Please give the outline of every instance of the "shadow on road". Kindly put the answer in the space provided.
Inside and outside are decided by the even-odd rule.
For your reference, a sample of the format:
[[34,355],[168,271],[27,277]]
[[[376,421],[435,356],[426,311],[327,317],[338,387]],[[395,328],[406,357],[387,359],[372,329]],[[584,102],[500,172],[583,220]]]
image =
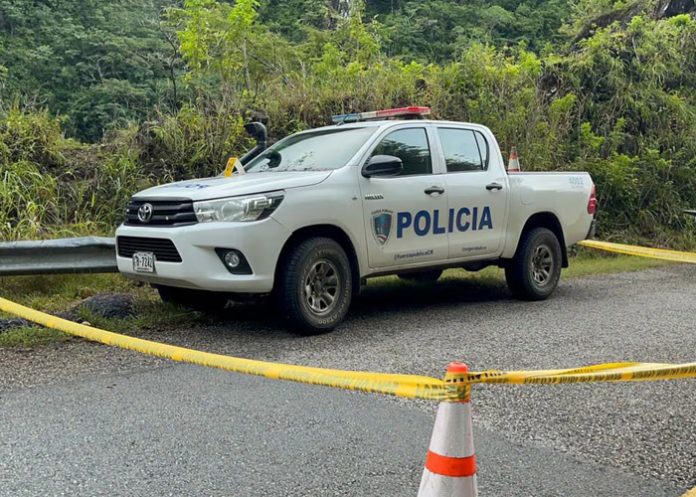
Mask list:
[[[346,318],[346,325],[350,326],[351,321],[369,318],[390,317],[396,319],[402,319],[412,313],[435,307],[439,308],[508,300],[511,296],[503,283],[493,281],[483,283],[477,280],[460,279],[444,279],[436,284],[415,283],[398,281],[380,282],[366,286],[358,297],[354,298],[351,308]],[[276,333],[284,328],[271,299],[267,298],[256,301],[244,303],[234,303],[222,312],[208,315],[202,318],[209,326],[228,326],[241,330],[248,329],[258,333]]]
[[409,312],[434,306],[440,306],[452,304],[463,304],[480,303],[504,300],[510,298],[509,294],[504,284],[496,282],[484,283],[475,280],[461,279],[447,279],[434,284],[423,284],[404,282],[395,282],[383,285],[368,285],[353,303],[351,312],[358,312],[376,314],[387,312]]

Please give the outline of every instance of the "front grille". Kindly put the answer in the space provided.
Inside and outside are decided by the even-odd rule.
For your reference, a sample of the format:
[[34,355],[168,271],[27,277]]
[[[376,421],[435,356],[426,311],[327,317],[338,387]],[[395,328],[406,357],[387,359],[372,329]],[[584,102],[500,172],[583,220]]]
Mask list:
[[[162,199],[152,200],[134,198],[127,204],[125,225],[148,226],[178,226],[194,224],[197,222],[193,207],[193,201],[186,199]],[[152,207],[152,215],[148,222],[141,221],[138,216],[138,210],[145,204],[150,204]]]
[[118,236],[117,241],[118,255],[122,257],[131,258],[135,252],[150,252],[154,253],[157,261],[166,262],[173,262],[177,263],[182,262],[181,256],[172,241],[168,239],[122,236]]

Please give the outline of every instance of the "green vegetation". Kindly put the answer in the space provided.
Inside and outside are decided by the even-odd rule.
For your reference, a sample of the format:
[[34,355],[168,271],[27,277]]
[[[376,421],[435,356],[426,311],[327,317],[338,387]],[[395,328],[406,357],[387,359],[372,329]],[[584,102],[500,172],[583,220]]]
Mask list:
[[1,0],[0,5],[0,66],[5,66],[5,74],[0,73],[0,83],[9,102],[20,102],[24,106],[48,107],[54,114],[65,116],[64,129],[71,135],[87,141],[98,140],[106,129],[116,129],[143,118],[153,106],[167,106],[177,98],[174,82],[170,79],[178,61],[173,40],[160,23],[161,10],[174,2],[151,0],[124,0],[105,2],[82,0],[31,2],[24,0]]
[[330,114],[411,104],[431,105],[437,118],[482,122],[495,132],[504,151],[517,144],[524,168],[531,170],[589,170],[598,188],[600,237],[677,248],[693,248],[696,234],[680,210],[696,206],[696,25],[687,3],[664,0],[576,0],[417,1],[413,0],[217,0],[80,2],[73,0],[40,4],[18,0],[0,0],[0,238],[31,238],[73,233],[110,233],[121,219],[124,205],[130,194],[153,183],[218,173],[227,154],[241,154],[250,144],[241,127],[250,118],[267,120],[273,138],[328,122]]
[[609,256],[595,252],[590,249],[581,249],[576,257],[570,261],[570,267],[562,271],[562,278],[572,278],[602,274],[608,274],[626,272],[630,272],[670,265],[670,262],[631,256]]
[[82,300],[102,292],[137,292],[139,298],[141,294],[152,293],[149,288],[135,283],[117,274],[82,274],[72,275],[61,275],[21,276],[0,278],[0,296],[7,298],[27,306],[51,313],[61,312],[73,307]]
[[41,327],[27,326],[25,327],[19,327],[0,334],[0,348],[31,348],[52,343],[63,342],[72,338],[68,335],[58,331]]
[[[50,313],[60,313],[73,308],[84,299],[105,292],[121,292],[133,294],[135,301],[135,317],[123,319],[108,319],[97,316],[82,308],[76,312],[82,321],[109,330],[129,334],[141,334],[146,331],[166,327],[186,327],[199,323],[206,318],[195,312],[162,303],[156,292],[149,287],[126,279],[117,274],[103,274],[99,275],[73,275],[29,276],[0,278],[0,296],[11,299],[21,304]],[[0,332],[0,347],[29,347],[68,340],[70,336],[58,331],[33,326],[13,328],[6,332]],[[0,319],[13,317],[0,312]]]

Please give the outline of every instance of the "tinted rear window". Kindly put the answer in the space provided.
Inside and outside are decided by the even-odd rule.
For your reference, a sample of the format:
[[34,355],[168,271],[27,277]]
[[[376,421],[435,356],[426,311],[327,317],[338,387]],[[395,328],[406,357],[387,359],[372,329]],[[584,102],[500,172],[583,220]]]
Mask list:
[[480,171],[485,169],[475,134],[472,130],[449,128],[438,128],[438,132],[448,172]]

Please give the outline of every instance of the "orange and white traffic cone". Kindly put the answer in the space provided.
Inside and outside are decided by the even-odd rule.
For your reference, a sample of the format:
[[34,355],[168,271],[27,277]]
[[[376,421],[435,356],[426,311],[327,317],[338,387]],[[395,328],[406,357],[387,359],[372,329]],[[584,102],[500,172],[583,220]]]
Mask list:
[[509,158],[507,170],[508,173],[516,173],[521,172],[520,164],[517,152],[516,146],[512,146]]
[[[473,437],[470,397],[470,387],[465,384],[466,392],[463,400],[440,402],[419,490],[418,497],[477,497],[476,464]],[[468,372],[468,367],[464,364],[455,362],[448,366],[445,381],[456,381]]]

